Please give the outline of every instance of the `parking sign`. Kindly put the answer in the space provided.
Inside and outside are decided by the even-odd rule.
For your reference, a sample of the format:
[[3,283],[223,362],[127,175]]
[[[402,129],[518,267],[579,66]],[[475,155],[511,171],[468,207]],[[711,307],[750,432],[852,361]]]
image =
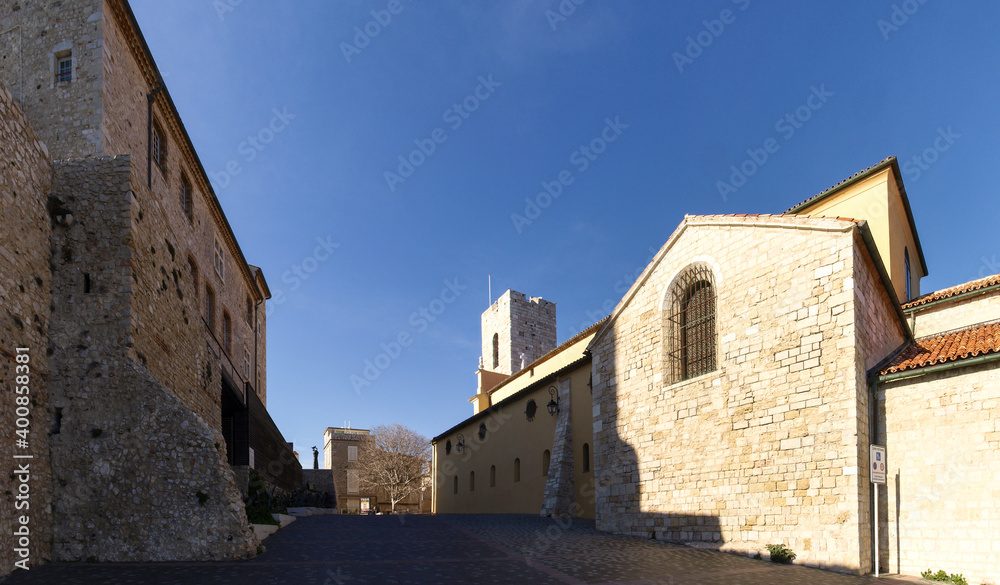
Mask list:
[[870,477],[872,483],[881,484],[886,484],[886,449],[884,446],[870,445]]

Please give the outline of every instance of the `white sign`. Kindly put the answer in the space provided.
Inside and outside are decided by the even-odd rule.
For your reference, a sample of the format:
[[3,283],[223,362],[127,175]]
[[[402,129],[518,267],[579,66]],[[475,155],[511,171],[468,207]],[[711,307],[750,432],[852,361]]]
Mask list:
[[886,484],[886,469],[887,471],[886,449],[884,446],[870,445],[870,477],[872,483],[881,484]]

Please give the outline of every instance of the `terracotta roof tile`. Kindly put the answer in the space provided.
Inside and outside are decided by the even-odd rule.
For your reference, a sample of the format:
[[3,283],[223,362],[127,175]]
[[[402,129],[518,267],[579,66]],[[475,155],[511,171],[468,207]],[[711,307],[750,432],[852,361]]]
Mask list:
[[916,340],[909,346],[887,367],[882,370],[879,374],[888,374],[956,361],[988,354],[1000,352],[1000,321]]
[[797,204],[790,207],[785,213],[790,213],[797,208],[811,202],[824,196],[848,182],[852,181],[865,174],[894,160],[895,156],[891,156],[884,159],[878,163],[856,173],[821,192]]
[[902,305],[904,310],[918,307],[959,295],[985,289],[993,286],[1000,285],[1000,274],[990,276],[923,295]]

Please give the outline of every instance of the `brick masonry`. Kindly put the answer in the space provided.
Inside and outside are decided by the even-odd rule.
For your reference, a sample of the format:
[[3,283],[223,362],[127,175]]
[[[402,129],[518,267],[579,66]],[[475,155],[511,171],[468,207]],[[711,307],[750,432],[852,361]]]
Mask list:
[[[219,395],[218,374],[205,374],[214,384],[210,393],[196,386],[190,396],[174,394],[150,369],[133,342],[136,316],[142,308],[134,288],[142,282],[137,273],[155,273],[136,262],[137,246],[145,246],[136,228],[138,213],[129,157],[66,160],[56,164],[52,195],[57,207],[52,239],[54,273],[52,286],[54,311],[49,340],[52,351],[51,406],[61,412],[60,431],[52,436],[52,460],[56,489],[53,505],[54,558],[62,560],[198,560],[244,558],[255,554],[257,543],[242,511],[242,497],[225,460],[225,442],[219,430],[183,400],[198,404],[197,396]],[[173,287],[159,292],[165,299],[179,299]],[[181,336],[170,350],[179,354],[184,348]]]
[[[0,316],[0,416],[5,430],[0,446],[0,575],[10,572],[16,562],[27,557],[32,567],[51,558],[51,479],[48,438],[51,421],[48,396],[51,365],[47,351],[52,302],[51,293],[52,274],[49,265],[50,224],[45,202],[52,180],[51,162],[46,149],[30,127],[7,89],[0,83],[0,226],[0,296],[3,300]],[[17,407],[28,407],[28,449],[15,448]],[[16,393],[23,385],[17,383],[16,358],[18,347],[28,348],[28,394]],[[15,554],[16,540],[12,535],[22,516],[29,518],[30,542],[26,555]],[[23,461],[12,458],[15,454],[32,456],[29,482],[22,482],[12,473]],[[30,499],[22,499],[21,485],[28,486]],[[29,397],[28,405],[19,405],[16,401],[21,396]]]

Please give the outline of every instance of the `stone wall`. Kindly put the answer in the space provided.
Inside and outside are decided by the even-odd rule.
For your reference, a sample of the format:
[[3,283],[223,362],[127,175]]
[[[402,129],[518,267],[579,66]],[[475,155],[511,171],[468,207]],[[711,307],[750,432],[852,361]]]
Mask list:
[[[855,240],[853,285],[854,291],[855,341],[855,382],[859,390],[854,410],[859,480],[857,485],[858,515],[856,519],[859,540],[862,544],[859,550],[862,570],[874,570],[872,528],[872,499],[874,491],[870,479],[870,445],[872,436],[880,437],[885,423],[874,410],[875,406],[868,373],[884,359],[900,348],[908,340],[908,333],[896,310],[897,304],[880,280],[874,259],[858,233]],[[880,530],[885,534],[886,491],[880,492]],[[880,561],[885,567],[888,551],[883,540]],[[882,437],[873,442],[884,445]]]
[[[4,3],[0,10],[0,30],[6,31],[0,42],[7,59],[0,61],[0,80],[10,88],[15,97],[25,96],[22,106],[31,125],[56,159],[102,154],[102,99],[101,92],[103,52],[102,0],[78,0],[59,2],[44,0],[19,0]],[[72,81],[56,82],[56,56],[67,52],[72,56]]]
[[[521,352],[525,355],[524,364],[532,363],[556,347],[556,304],[538,297],[527,297],[522,293],[508,289],[481,317],[482,333],[483,363],[485,369],[509,375],[521,370]],[[493,367],[493,335],[497,334],[499,366]]]
[[1000,583],[1000,485],[995,478],[1000,477],[1000,370],[995,363],[961,368],[886,383],[880,386],[879,396],[887,423],[886,433],[887,461],[886,517],[888,529],[882,533],[884,570],[916,575],[927,568],[963,574],[970,583]]
[[[0,419],[5,430],[0,447],[0,576],[14,569],[14,563],[27,557],[32,567],[50,559],[51,523],[51,475],[48,453],[48,435],[52,422],[48,393],[51,366],[47,352],[47,337],[51,316],[51,273],[49,265],[50,219],[45,206],[51,183],[51,164],[45,147],[30,128],[9,92],[0,83],[0,227],[0,297],[3,301],[0,311]],[[14,548],[21,548],[13,534],[20,529],[21,516],[27,517],[30,543],[26,555],[16,554]],[[18,426],[19,408],[27,408],[27,427]],[[15,441],[22,438],[14,432],[20,428],[28,430],[23,437],[28,447],[18,447]],[[12,473],[22,464],[27,464],[30,475]],[[32,455],[31,459],[14,459],[14,455]],[[16,368],[27,356],[27,368]]]
[[[215,424],[208,422],[150,372],[133,342],[134,320],[145,308],[136,290],[149,271],[137,246],[144,246],[129,157],[68,160],[56,164],[52,191],[56,217],[68,217],[53,230],[53,319],[49,334],[52,353],[51,402],[62,422],[52,437],[53,480],[59,487],[54,498],[53,557],[62,560],[96,559],[105,561],[237,559],[253,555],[258,544],[243,514],[241,496],[225,459],[224,441]],[[177,299],[173,286],[160,294]]]
[[[796,562],[852,572],[862,571],[864,539],[859,540],[858,401],[855,355],[853,223],[839,220],[765,217],[689,217],[668,242],[664,257],[650,267],[593,345],[594,431],[598,529],[700,544],[741,552],[762,551],[766,543],[784,543],[799,555]],[[671,385],[665,373],[663,308],[669,286],[680,271],[695,261],[711,268],[715,279],[717,326],[717,370]]]

